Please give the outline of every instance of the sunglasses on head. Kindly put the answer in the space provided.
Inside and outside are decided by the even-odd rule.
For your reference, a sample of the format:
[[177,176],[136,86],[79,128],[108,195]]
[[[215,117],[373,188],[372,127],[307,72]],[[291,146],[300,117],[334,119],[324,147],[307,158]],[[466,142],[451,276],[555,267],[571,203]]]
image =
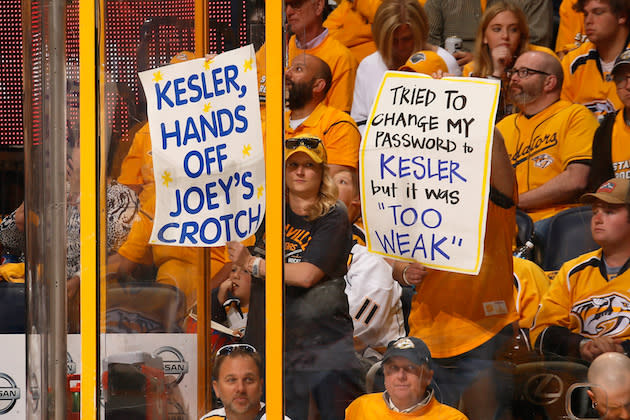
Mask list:
[[299,146],[303,146],[309,149],[316,149],[321,144],[321,140],[317,138],[304,137],[302,138],[292,138],[285,140],[285,145],[286,149],[293,150],[299,147]]
[[256,349],[252,346],[248,344],[232,344],[226,345],[221,347],[217,352],[217,356],[226,356],[232,353],[233,351],[238,350],[243,351],[249,353],[257,353]]

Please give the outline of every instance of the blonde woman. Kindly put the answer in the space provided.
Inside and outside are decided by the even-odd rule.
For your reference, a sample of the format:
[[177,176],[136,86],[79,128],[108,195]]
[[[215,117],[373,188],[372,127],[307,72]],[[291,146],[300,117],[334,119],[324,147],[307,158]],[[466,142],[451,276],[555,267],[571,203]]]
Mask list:
[[[320,138],[303,135],[285,140],[286,201],[285,216],[285,257],[284,272],[285,294],[285,390],[286,414],[292,419],[308,419],[309,398],[314,398],[321,419],[343,419],[345,409],[350,402],[363,393],[360,370],[353,346],[353,325],[349,315],[347,298],[344,292],[348,257],[352,245],[351,230],[345,206],[337,201],[338,189],[329,174],[326,151]],[[237,242],[228,242],[228,253],[234,265],[245,267],[255,277],[266,277],[266,264],[264,258],[252,256],[244,246]]]
[[406,63],[413,53],[423,50],[431,51],[438,54],[444,61],[448,68],[448,72],[454,75],[461,75],[461,70],[454,57],[443,48],[428,43],[429,23],[425,11],[417,0],[384,0],[375,12],[372,28],[373,39],[377,47],[377,51],[363,59],[359,65],[355,81],[351,115],[356,122],[362,134],[365,129],[365,124],[380,83],[382,77],[387,70],[397,70]]
[[550,49],[534,45],[529,43],[529,32],[527,19],[520,7],[508,1],[499,1],[486,9],[479,25],[475,42],[475,48],[473,61],[464,66],[463,75],[467,76],[504,78],[506,70],[511,68],[517,57],[527,51],[533,50],[546,52],[555,55]]

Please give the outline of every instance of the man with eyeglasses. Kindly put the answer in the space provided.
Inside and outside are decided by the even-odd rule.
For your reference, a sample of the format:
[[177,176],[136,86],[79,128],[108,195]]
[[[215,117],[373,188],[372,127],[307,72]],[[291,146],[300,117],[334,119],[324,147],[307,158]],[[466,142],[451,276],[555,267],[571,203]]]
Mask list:
[[402,337],[389,343],[382,362],[386,390],[382,393],[374,393],[361,396],[350,404],[346,410],[346,420],[416,419],[465,420],[468,418],[456,409],[438,402],[430,385],[433,377],[433,372],[430,368],[431,356],[429,349],[423,341],[415,337]]
[[508,71],[509,80],[508,97],[520,111],[505,118],[496,125],[503,135],[507,151],[516,174],[518,186],[518,207],[527,212],[535,223],[535,232],[539,240],[544,240],[550,218],[557,213],[572,206],[586,186],[591,158],[592,137],[597,127],[597,120],[583,105],[573,104],[560,98],[563,81],[563,73],[561,65],[557,58],[544,52],[532,51],[523,54],[516,60],[514,68]]
[[588,370],[588,381],[592,388],[587,392],[592,401],[593,406],[599,414],[601,419],[606,420],[630,420],[630,358],[619,353],[609,352],[601,355],[594,360]]
[[593,191],[604,181],[612,177],[630,179],[630,147],[628,147],[628,138],[630,138],[630,85],[627,81],[630,77],[630,50],[625,50],[617,59],[611,73],[616,86],[618,96],[624,106],[616,113],[609,113],[601,123],[595,134],[593,142],[593,157],[591,171],[589,177],[588,190]]
[[[215,409],[203,416],[200,420],[266,420],[265,405],[261,400],[263,391],[262,364],[262,358],[253,346],[246,344],[232,344],[221,347],[217,352],[214,362],[212,375],[213,379],[212,385],[216,395],[221,400],[223,407]],[[286,416],[284,420],[289,420]]]
[[573,8],[584,15],[584,31],[589,40],[565,55],[562,61],[566,79],[562,91],[562,98],[572,102],[583,104],[600,119],[608,113],[613,112],[621,107],[621,102],[616,93],[615,84],[612,80],[611,71],[616,58],[630,44],[630,8],[627,0],[577,0]]

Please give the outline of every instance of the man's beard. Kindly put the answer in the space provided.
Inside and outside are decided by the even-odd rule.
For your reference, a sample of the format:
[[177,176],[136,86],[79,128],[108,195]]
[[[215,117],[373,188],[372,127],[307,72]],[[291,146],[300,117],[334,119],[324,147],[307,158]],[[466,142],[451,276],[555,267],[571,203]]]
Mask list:
[[313,97],[312,90],[314,83],[314,79],[309,82],[302,82],[304,83],[294,82],[292,83],[288,90],[288,106],[290,110],[294,110],[303,108]]
[[539,98],[542,94],[542,84],[539,86],[530,86],[529,88],[525,88],[520,84],[520,92],[517,93],[513,92],[512,88],[510,87],[508,96],[511,102],[517,105],[525,105],[530,103],[534,101]]

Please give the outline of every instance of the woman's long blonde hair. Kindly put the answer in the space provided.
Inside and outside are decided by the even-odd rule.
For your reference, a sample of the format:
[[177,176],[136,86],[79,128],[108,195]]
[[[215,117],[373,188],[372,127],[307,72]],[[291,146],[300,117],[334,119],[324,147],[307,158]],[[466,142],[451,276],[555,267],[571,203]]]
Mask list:
[[336,184],[330,175],[328,164],[322,164],[322,179],[320,185],[318,201],[312,205],[307,211],[306,220],[311,221],[315,220],[320,217],[326,215],[335,205],[337,201],[339,192]]
[[517,19],[520,33],[520,43],[514,55],[518,56],[529,50],[529,30],[526,16],[520,7],[508,1],[499,1],[486,9],[479,24],[475,42],[475,46],[473,71],[472,76],[485,77],[492,74],[494,70],[490,50],[487,44],[483,42],[486,30],[493,19],[499,14],[507,11],[512,12]]

